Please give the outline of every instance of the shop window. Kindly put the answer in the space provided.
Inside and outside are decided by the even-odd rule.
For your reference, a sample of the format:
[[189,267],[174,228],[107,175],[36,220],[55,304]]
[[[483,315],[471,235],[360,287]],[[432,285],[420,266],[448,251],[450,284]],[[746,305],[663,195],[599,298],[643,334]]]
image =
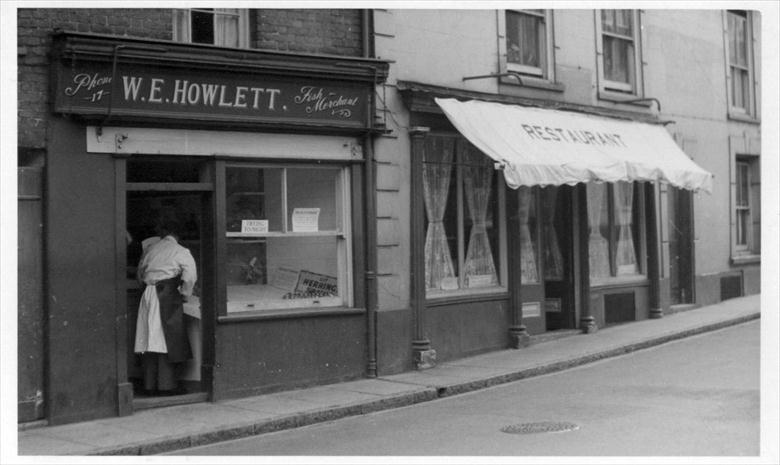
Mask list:
[[518,215],[519,231],[520,253],[521,283],[526,284],[539,283],[540,279],[538,253],[538,222],[537,205],[538,189],[524,186],[518,187]]
[[728,60],[727,76],[729,83],[728,89],[729,113],[733,116],[739,116],[756,117],[755,98],[755,88],[754,83],[755,75],[753,67],[753,37],[752,16],[750,12],[742,11],[727,11],[726,16],[727,52]]
[[642,78],[640,36],[640,16],[638,10],[598,10],[596,23],[599,89],[604,97],[604,93],[626,94],[630,96],[640,95]]
[[425,143],[423,162],[423,187],[426,216],[425,227],[425,274],[426,294],[428,298],[452,295],[470,294],[501,289],[505,286],[506,272],[500,257],[505,256],[503,189],[499,189],[499,182],[491,160],[464,140],[446,136],[427,136]]
[[553,81],[553,53],[552,10],[506,10],[504,14],[504,30],[499,32],[505,37],[501,56],[506,59],[506,70],[513,71],[529,76]]
[[248,9],[200,8],[198,9],[180,9],[174,10],[174,41],[216,45],[235,48],[248,47],[249,42]]
[[342,167],[280,166],[231,166],[226,169],[226,224],[227,256],[224,262],[227,288],[227,313],[307,307],[351,306],[349,279],[351,274],[348,192],[348,172]]
[[607,284],[611,282],[644,278],[643,250],[644,242],[643,226],[644,220],[642,198],[642,187],[640,183],[619,182],[615,183],[587,183],[587,202],[589,237],[589,264],[591,285]]
[[758,212],[760,189],[758,170],[758,157],[738,156],[735,163],[734,190],[733,208],[734,212],[734,224],[733,228],[735,255],[755,255],[760,253],[760,241],[759,237],[760,227],[760,218]]

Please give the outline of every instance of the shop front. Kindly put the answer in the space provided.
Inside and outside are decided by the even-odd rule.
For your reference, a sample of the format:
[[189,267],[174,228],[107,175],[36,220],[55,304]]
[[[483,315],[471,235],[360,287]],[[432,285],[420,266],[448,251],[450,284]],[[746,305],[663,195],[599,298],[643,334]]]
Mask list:
[[415,343],[417,367],[497,349],[527,345],[530,336],[579,330],[590,333],[603,326],[663,316],[659,287],[661,262],[657,218],[659,183],[687,190],[711,190],[712,176],[693,163],[677,146],[662,124],[634,115],[635,120],[593,108],[571,108],[473,93],[403,82],[398,86],[410,111],[412,147],[412,185],[413,289],[416,325]]
[[[370,216],[374,215],[363,199],[374,189],[371,164],[375,86],[386,79],[388,64],[377,60],[241,50],[64,32],[55,37],[54,111],[46,176],[46,244],[48,312],[48,418],[54,424],[131,413],[135,410],[174,403],[222,399],[362,377],[372,361],[370,322]],[[159,223],[176,224],[180,244],[190,250],[199,276],[193,294],[184,304],[184,329],[188,340],[187,360],[177,367],[178,392],[170,397],[143,389],[141,364],[134,344],[138,304],[144,290],[135,273],[139,259]]]

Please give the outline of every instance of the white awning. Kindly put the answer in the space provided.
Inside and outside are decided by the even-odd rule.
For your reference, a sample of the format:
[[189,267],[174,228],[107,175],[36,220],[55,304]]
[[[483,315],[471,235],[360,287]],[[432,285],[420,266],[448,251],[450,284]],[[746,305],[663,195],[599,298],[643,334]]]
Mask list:
[[435,98],[436,102],[457,130],[477,148],[504,166],[504,176],[509,187],[575,184],[581,182],[664,181],[681,189],[712,191],[712,175],[694,163],[677,145],[663,126],[601,117],[570,112],[502,104],[475,100],[463,102],[450,98]]

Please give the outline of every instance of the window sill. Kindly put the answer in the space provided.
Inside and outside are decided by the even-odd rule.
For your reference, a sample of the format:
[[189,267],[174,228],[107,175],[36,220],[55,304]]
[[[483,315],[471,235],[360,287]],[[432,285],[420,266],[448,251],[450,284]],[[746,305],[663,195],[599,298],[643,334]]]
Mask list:
[[650,282],[646,276],[634,276],[636,277],[614,278],[607,280],[603,280],[596,282],[591,282],[590,286],[591,290],[601,290],[609,288],[639,287],[644,287],[649,286]]
[[638,102],[629,102],[632,100],[644,98],[634,93],[625,93],[601,88],[598,92],[598,99],[618,103],[622,103],[649,108],[653,105],[653,100],[649,100]]
[[727,117],[731,120],[743,122],[756,124],[760,124],[761,122],[759,118],[748,114],[730,111],[729,110]]
[[761,264],[761,254],[746,254],[744,255],[737,255],[731,257],[731,265],[736,266],[754,264]]
[[275,310],[263,310],[255,311],[237,312],[226,315],[220,315],[217,319],[219,323],[223,324],[238,323],[248,321],[273,320],[280,319],[328,316],[354,315],[366,313],[364,308],[336,307],[326,307],[324,308],[306,308]]
[[506,300],[509,298],[509,292],[504,288],[500,289],[494,289],[480,293],[462,294],[447,296],[426,297],[426,306],[431,307],[444,306],[454,304],[461,304],[475,302]]
[[557,82],[551,81],[547,79],[530,76],[521,76],[522,81],[520,83],[516,77],[505,76],[500,78],[500,84],[509,85],[516,87],[534,88],[557,92],[565,92],[565,85]]

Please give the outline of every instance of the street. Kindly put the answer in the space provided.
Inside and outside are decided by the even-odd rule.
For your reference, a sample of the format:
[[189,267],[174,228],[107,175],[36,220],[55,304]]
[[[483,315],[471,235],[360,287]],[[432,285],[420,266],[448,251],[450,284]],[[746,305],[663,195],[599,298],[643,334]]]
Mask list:
[[632,456],[739,456],[759,454],[760,321],[751,322],[554,374],[516,382],[418,405],[291,430],[178,451],[174,455],[351,455],[366,456],[389,455],[600,456],[624,455]]

